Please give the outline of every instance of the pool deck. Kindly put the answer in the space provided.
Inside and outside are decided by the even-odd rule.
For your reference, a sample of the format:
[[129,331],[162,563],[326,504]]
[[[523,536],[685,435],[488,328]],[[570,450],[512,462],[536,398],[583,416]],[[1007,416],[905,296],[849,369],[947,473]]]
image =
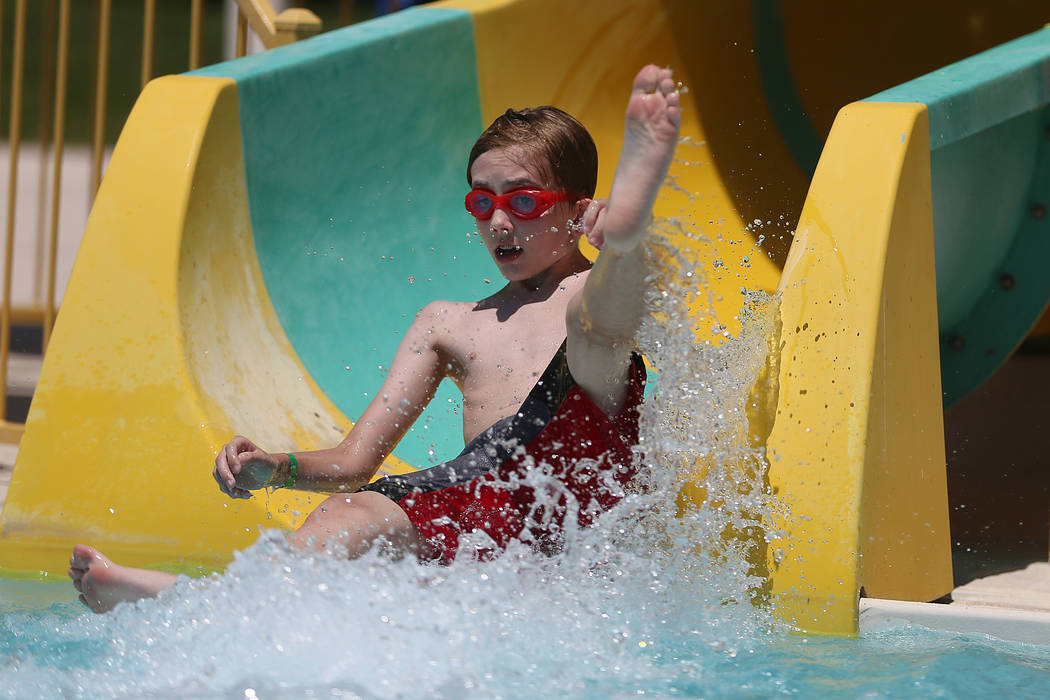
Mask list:
[[1050,612],[1050,562],[1035,562],[1022,569],[1011,571],[976,579],[956,588],[952,593],[953,605],[972,607],[989,607],[1022,611],[1037,611]]

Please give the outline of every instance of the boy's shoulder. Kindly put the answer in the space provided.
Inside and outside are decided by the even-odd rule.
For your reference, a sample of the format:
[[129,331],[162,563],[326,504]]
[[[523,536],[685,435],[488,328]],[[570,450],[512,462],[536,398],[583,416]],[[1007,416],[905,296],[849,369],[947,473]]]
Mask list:
[[479,301],[462,301],[436,300],[429,303],[418,312],[412,327],[418,332],[424,332],[440,345],[460,345],[465,342],[475,342],[490,335],[492,325],[499,325],[498,309],[502,308],[498,304],[488,305],[486,300]]
[[445,300],[436,300],[430,302],[417,312],[415,319],[412,325],[414,329],[427,334],[438,340],[461,333],[475,304],[471,302],[461,302]]
[[446,300],[434,300],[425,305],[417,314],[417,319],[429,319],[433,320],[448,319],[465,316],[476,306],[476,302],[462,302]]
[[434,300],[419,310],[407,336],[413,336],[420,342],[433,347],[455,359],[457,365],[463,365],[476,349],[476,345],[481,339],[489,337],[491,331],[486,324],[486,315],[475,313],[478,303],[444,300]]

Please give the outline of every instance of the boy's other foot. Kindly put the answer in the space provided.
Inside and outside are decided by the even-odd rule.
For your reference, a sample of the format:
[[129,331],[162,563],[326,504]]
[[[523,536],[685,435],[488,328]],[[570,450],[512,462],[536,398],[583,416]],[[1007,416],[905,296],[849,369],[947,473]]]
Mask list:
[[80,592],[79,600],[86,606],[98,613],[110,611],[120,602],[131,602],[144,598],[153,597],[173,584],[178,577],[170,573],[119,566],[92,547],[79,544],[74,547],[68,573],[76,590]]
[[653,204],[666,176],[677,142],[681,118],[678,93],[670,70],[648,65],[639,72],[635,78],[626,113],[624,142],[615,174],[604,225],[604,239],[614,250],[625,251],[632,249],[642,238],[650,221]]

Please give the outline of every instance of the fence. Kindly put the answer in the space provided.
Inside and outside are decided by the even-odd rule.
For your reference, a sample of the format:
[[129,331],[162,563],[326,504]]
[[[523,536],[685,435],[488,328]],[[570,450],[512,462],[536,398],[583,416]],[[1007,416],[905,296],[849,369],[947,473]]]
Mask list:
[[[7,116],[7,176],[3,271],[0,304],[0,443],[17,443],[22,436],[24,419],[90,205],[102,177],[108,151],[141,88],[158,75],[183,71],[252,52],[251,40],[265,50],[316,34],[323,26],[337,27],[409,4],[390,0],[383,5],[340,0],[310,2],[318,14],[288,0],[273,0],[284,8],[279,13],[270,0],[76,0],[0,0],[0,120]],[[23,141],[38,152],[38,159],[22,151]]]

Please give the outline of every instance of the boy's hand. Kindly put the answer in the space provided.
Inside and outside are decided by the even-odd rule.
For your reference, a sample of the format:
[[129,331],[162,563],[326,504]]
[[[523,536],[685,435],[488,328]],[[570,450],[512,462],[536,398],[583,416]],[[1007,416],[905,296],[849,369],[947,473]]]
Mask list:
[[608,199],[594,199],[589,202],[583,216],[582,223],[582,230],[589,243],[600,250],[604,245],[605,241],[604,236],[604,229],[605,213]]
[[221,490],[232,498],[252,498],[250,491],[262,488],[273,476],[279,465],[277,457],[262,450],[245,437],[238,436],[223,446],[216,457],[213,475]]

